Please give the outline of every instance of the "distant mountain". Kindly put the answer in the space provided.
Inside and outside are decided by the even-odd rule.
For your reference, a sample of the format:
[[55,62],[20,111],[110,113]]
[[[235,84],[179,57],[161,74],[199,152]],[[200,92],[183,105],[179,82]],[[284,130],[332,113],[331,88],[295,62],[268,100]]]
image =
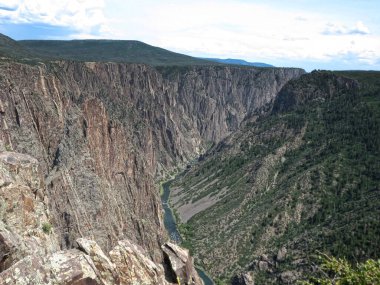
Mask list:
[[72,40],[68,41],[54,40],[30,40],[16,41],[0,33],[0,57],[8,57],[21,60],[64,60],[108,62],[143,63],[155,66],[175,65],[179,66],[190,65],[214,65],[217,63],[209,61],[177,53],[143,43],[144,42],[129,40]]
[[163,65],[208,65],[213,63],[204,60],[181,54],[173,52],[138,41],[130,40],[74,40],[68,41],[46,40],[29,40],[18,42],[23,46],[29,48],[38,54],[49,58],[60,59],[86,61],[107,61],[133,63],[146,63],[154,66]]
[[220,63],[228,64],[241,65],[249,66],[262,67],[274,67],[274,66],[269,64],[258,62],[248,62],[244,60],[240,59],[228,59],[210,58],[202,58],[205,60],[212,61]]
[[239,59],[198,58],[174,52],[138,41],[130,40],[71,40],[67,41],[61,40],[28,40],[16,41],[0,33],[0,57],[8,57],[26,60],[62,60],[115,62],[134,63],[143,63],[155,66],[178,65],[176,66],[195,65],[209,65],[226,64],[250,66],[261,67],[275,67],[269,64],[257,62],[249,62]]

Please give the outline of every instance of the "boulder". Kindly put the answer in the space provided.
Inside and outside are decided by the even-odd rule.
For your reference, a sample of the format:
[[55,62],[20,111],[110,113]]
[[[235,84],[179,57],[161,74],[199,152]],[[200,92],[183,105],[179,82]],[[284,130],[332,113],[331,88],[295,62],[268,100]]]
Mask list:
[[299,276],[299,274],[297,272],[293,271],[285,271],[280,274],[280,279],[282,283],[287,284],[294,284],[295,282]]
[[162,266],[156,264],[146,256],[143,249],[127,240],[118,241],[118,245],[110,252],[110,257],[115,266],[120,278],[120,284],[142,284],[151,285],[155,284],[159,285],[164,284],[168,284],[165,279],[165,274]]
[[92,260],[96,268],[99,273],[99,277],[104,285],[120,284],[120,280],[119,275],[116,269],[116,267],[104,253],[97,243],[95,241],[82,238],[77,239],[78,248],[88,255]]
[[252,273],[253,272],[246,272],[235,276],[231,281],[232,285],[254,285],[254,279]]
[[4,271],[0,274],[0,285],[44,285],[42,284],[57,285],[69,284],[76,285],[103,285],[97,274],[96,268],[92,260],[81,251],[74,249],[72,250],[62,251],[54,253],[45,257],[41,256],[31,255],[27,256],[8,269]]
[[258,267],[260,271],[267,271],[269,268],[269,263],[266,261],[259,261],[258,263]]
[[280,248],[277,254],[276,259],[279,262],[281,262],[285,260],[287,253],[287,249],[285,247],[281,247],[283,248]]
[[172,271],[174,273],[176,280],[178,284],[187,284],[189,285],[202,284],[202,282],[196,271],[194,266],[192,257],[189,255],[189,251],[169,242],[165,243],[162,247],[165,257],[166,263],[169,268],[168,270]]

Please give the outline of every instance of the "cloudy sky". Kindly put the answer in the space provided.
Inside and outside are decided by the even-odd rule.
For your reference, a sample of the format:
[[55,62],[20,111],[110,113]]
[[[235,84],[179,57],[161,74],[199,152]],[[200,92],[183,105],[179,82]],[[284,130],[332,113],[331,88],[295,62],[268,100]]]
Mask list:
[[76,39],[83,38],[134,39],[175,51],[200,57],[239,58],[251,61],[260,61],[279,66],[293,66],[302,67],[308,70],[317,69],[369,69],[380,70],[380,0],[270,0],[264,1],[246,0],[95,0],[0,0],[0,32],[16,39]]

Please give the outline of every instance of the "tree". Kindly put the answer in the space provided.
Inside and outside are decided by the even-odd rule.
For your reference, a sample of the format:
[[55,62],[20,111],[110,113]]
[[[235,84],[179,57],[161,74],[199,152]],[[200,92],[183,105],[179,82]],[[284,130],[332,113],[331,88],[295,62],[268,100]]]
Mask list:
[[370,259],[365,262],[361,263],[357,263],[356,266],[352,266],[345,258],[337,258],[323,254],[319,258],[321,262],[320,271],[320,275],[324,277],[321,278],[317,277],[311,277],[309,281],[302,281],[298,284],[307,285],[373,285],[380,284],[380,260],[376,260]]

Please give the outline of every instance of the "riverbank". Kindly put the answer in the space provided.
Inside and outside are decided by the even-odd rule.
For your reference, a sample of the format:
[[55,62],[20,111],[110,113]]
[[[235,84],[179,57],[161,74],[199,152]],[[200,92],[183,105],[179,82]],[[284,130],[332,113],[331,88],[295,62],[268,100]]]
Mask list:
[[[170,206],[169,200],[170,196],[170,183],[174,180],[171,180],[161,184],[160,189],[161,199],[164,210],[164,225],[169,235],[170,239],[174,241],[179,244],[182,242],[182,239],[178,229],[174,213]],[[195,266],[198,273],[204,284],[205,285],[213,285],[215,284],[212,280],[203,269],[198,266]]]

